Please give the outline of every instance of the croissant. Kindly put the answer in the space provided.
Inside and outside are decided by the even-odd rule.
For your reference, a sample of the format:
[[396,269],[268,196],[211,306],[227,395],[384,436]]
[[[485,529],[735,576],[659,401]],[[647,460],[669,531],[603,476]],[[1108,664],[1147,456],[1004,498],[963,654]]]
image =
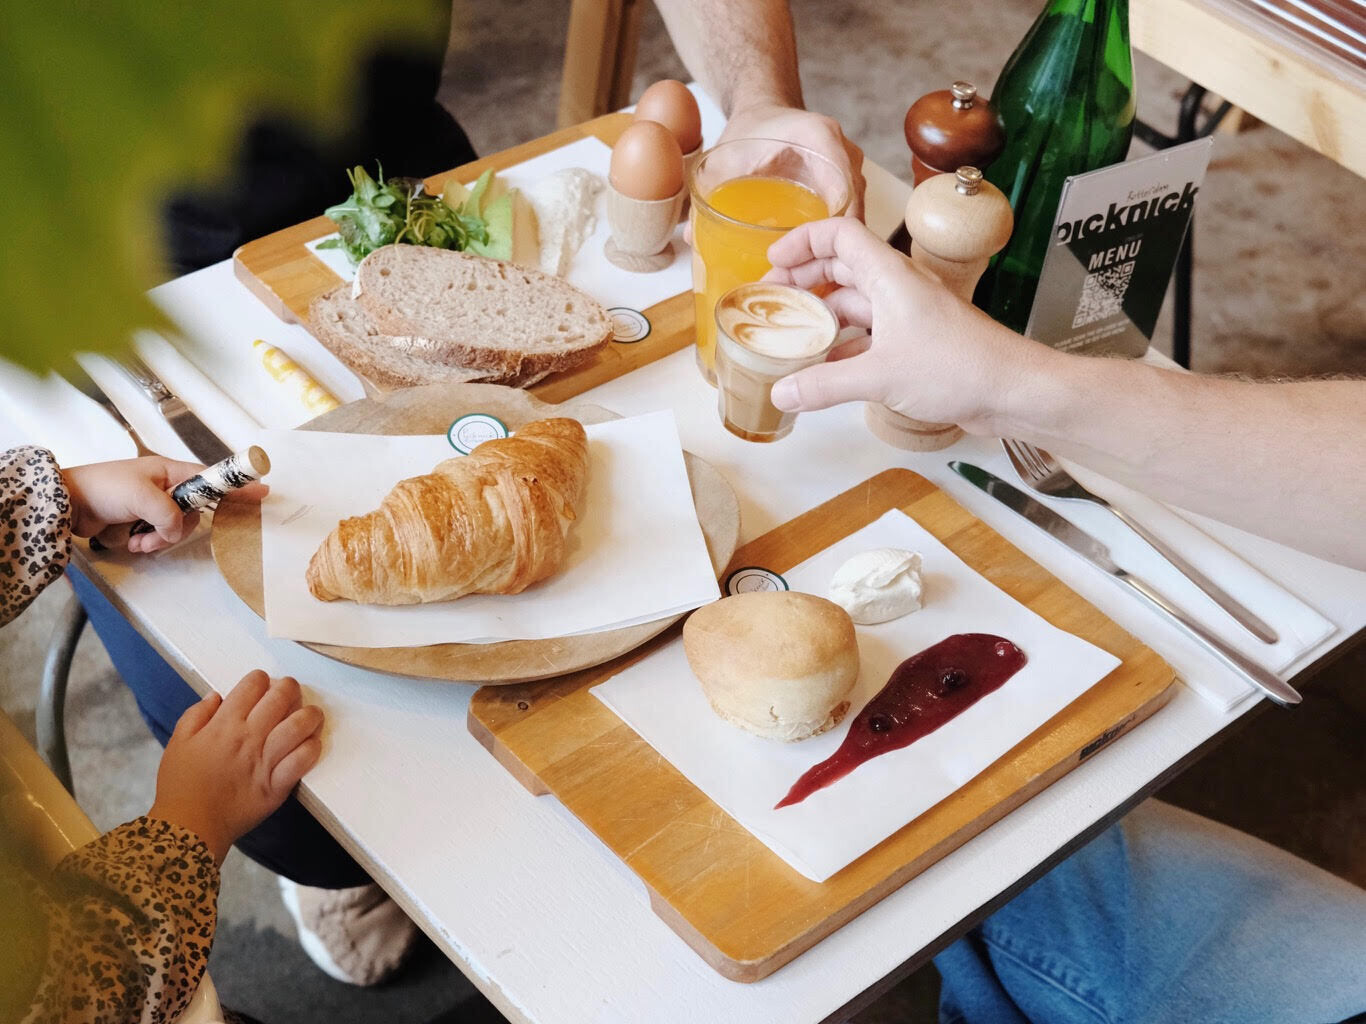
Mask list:
[[373,512],[341,521],[312,556],[306,575],[311,594],[324,601],[345,599],[367,604],[398,605],[450,600],[473,593],[515,594],[559,571],[567,554],[569,530],[582,511],[588,468],[588,442],[582,425],[568,418],[554,418],[527,423],[513,437],[485,441],[466,456],[447,459],[428,474],[400,481]]

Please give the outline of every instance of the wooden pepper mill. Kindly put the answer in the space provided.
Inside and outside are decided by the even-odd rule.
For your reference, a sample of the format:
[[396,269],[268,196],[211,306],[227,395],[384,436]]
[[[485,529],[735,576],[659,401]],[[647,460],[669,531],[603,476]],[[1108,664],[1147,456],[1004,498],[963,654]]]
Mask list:
[[938,173],[951,173],[960,166],[972,166],[984,171],[1003,151],[1006,139],[1004,126],[993,108],[977,95],[977,90],[970,82],[955,81],[949,89],[927,93],[908,108],[904,123],[905,138],[912,154],[911,164],[915,186]]
[[[914,190],[906,206],[905,225],[913,241],[910,254],[917,266],[934,274],[957,296],[969,303],[978,280],[993,255],[1003,248],[1013,230],[1013,215],[1008,201],[1001,191],[983,179],[982,172],[974,166],[962,166],[953,174],[940,174],[927,179]],[[957,425],[928,423],[907,417],[875,402],[865,405],[865,417],[870,430],[882,441],[906,450],[935,451],[952,444],[964,434]]]
[[[904,122],[904,133],[911,152],[911,168],[915,186],[939,173],[952,173],[960,166],[972,166],[984,171],[1003,151],[1006,140],[1004,126],[994,109],[978,95],[975,86],[968,82],[956,81],[949,88],[928,93],[916,100],[907,111]],[[888,243],[904,254],[910,255],[911,240],[904,224],[899,225]]]

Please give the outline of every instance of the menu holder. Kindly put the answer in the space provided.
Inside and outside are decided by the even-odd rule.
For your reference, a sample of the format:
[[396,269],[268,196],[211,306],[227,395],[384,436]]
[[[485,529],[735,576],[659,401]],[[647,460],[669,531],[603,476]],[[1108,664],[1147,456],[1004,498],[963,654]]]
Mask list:
[[989,581],[1057,627],[1082,637],[1121,658],[1121,666],[963,787],[822,884],[797,873],[697,789],[589,691],[592,687],[649,655],[678,635],[676,627],[631,654],[593,669],[529,685],[482,688],[472,698],[467,721],[471,732],[533,795],[554,795],[643,881],[655,912],[714,969],[733,981],[754,982],[774,972],[1017,807],[1158,710],[1174,694],[1175,673],[1164,661],[925,479],[902,468],[885,471],[742,547],[732,558],[726,574],[755,565],[780,574],[895,508],[903,510]]

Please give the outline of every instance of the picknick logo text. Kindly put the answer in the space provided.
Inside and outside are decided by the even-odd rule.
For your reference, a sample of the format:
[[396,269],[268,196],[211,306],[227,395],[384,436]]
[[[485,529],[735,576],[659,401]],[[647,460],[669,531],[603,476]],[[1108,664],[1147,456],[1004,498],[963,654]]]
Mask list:
[[1200,188],[1192,182],[1187,182],[1181,192],[1172,191],[1154,198],[1122,205],[1111,203],[1107,211],[1057,225],[1055,244],[1067,244],[1098,235],[1134,227],[1147,221],[1190,209]]

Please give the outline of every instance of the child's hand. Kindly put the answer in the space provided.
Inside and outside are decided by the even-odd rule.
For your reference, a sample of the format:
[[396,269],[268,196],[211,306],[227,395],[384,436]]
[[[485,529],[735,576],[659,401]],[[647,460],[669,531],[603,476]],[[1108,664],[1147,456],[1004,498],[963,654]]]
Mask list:
[[1046,357],[1052,350],[1014,334],[955,296],[933,277],[877,238],[867,227],[848,216],[807,223],[793,230],[771,246],[768,254],[773,268],[764,279],[810,289],[823,284],[838,286],[824,299],[843,324],[866,328],[871,334],[836,347],[827,363],[804,369],[774,384],[771,400],[780,410],[813,410],[855,400],[880,402],[903,414],[926,421],[954,423],[979,433],[989,431],[990,417],[1007,401],[1020,367]]
[[183,713],[164,751],[157,777],[156,799],[148,815],[191,830],[201,836],[220,865],[231,844],[277,809],[320,756],[323,713],[316,705],[303,705],[299,684],[291,677],[273,679],[260,670],[248,673],[225,699],[214,693]]
[[[151,552],[170,546],[194,530],[199,513],[183,513],[167,492],[179,483],[201,471],[203,467],[158,456],[146,456],[141,458],[90,464],[62,470],[72,502],[72,531],[79,537],[94,537],[111,526],[145,520],[156,528],[154,533],[128,537],[126,530],[102,539],[112,546],[126,544],[130,552]],[[263,484],[253,484],[234,492],[234,497],[259,499],[268,490]]]

